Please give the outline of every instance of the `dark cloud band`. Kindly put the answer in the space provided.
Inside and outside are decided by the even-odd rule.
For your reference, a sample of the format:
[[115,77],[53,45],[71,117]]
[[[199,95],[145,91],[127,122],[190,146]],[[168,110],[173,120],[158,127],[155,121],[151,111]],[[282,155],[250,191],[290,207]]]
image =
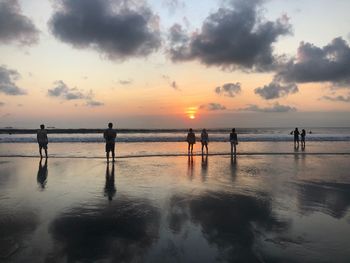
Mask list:
[[202,26],[200,32],[189,34],[178,23],[171,27],[169,37],[170,44],[169,53],[173,61],[199,60],[204,64],[232,68],[240,68],[251,69],[261,71],[271,70],[276,62],[277,59],[273,53],[273,45],[280,36],[286,35],[291,33],[291,26],[286,16],[279,19],[274,22],[270,21],[266,21],[261,18],[259,10],[261,1],[253,0],[236,0],[232,7],[221,8],[216,12],[207,17]]
[[0,1],[0,43],[5,43],[16,42],[23,45],[30,45],[36,43],[38,40],[39,34],[38,30],[30,19],[22,14],[19,4],[17,0],[12,0],[10,1]]
[[20,74],[15,70],[9,69],[4,66],[0,66],[0,93],[3,93],[7,95],[23,95],[27,93],[24,89],[18,87],[14,82],[20,78]]
[[123,60],[133,56],[144,56],[148,55],[159,48],[161,43],[157,20],[157,17],[152,13],[150,9],[143,5],[138,5],[126,0],[122,1],[117,0],[113,2],[108,0],[58,0],[60,7],[53,15],[49,23],[52,31],[55,36],[62,41],[72,45],[77,48],[91,48],[99,51],[111,59]]

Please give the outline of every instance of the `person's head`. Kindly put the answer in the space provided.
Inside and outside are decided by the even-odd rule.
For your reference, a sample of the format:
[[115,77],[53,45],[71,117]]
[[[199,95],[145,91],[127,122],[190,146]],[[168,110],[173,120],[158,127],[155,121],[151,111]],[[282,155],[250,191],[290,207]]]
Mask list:
[[44,129],[45,127],[44,123],[43,125],[42,123],[40,126],[41,129]]
[[234,127],[232,130],[233,133],[236,131]]
[[193,132],[192,127],[191,129],[190,127],[189,132]]
[[113,124],[112,123],[108,123],[108,127],[111,128],[113,127]]
[[201,131],[205,133],[206,131],[206,129],[204,129]]
[[305,133],[306,132],[305,129],[301,129],[303,130],[301,131]]
[[296,126],[295,130],[297,131],[298,129]]

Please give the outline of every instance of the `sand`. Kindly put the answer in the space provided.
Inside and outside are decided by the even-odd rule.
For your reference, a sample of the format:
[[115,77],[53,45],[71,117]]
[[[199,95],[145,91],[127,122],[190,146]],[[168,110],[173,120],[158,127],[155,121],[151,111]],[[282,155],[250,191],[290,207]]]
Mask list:
[[347,262],[350,257],[350,173],[349,155],[260,155],[256,156],[239,156],[235,161],[226,156],[192,157],[158,157],[118,159],[114,166],[101,159],[50,158],[45,167],[45,161],[39,162],[39,158],[0,158],[0,258],[6,262],[122,262],[283,262]]

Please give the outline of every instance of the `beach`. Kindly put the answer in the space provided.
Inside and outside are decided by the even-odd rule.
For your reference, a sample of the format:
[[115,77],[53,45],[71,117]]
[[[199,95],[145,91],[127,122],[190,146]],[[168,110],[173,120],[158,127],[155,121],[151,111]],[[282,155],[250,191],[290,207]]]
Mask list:
[[[33,143],[1,143],[0,174],[0,233],[1,259],[5,262],[211,262],[348,262],[350,251],[348,244],[350,240],[350,170],[348,142],[308,142],[305,151],[295,151],[290,142],[242,142],[239,146],[239,154],[235,160],[226,155],[229,149],[223,142],[211,143],[209,149],[218,155],[172,156],[186,151],[185,143],[117,143],[117,161],[108,165],[103,157],[103,143],[69,143],[49,144],[50,157],[46,164],[37,157],[37,145]],[[195,147],[196,154],[200,151],[198,143]]]

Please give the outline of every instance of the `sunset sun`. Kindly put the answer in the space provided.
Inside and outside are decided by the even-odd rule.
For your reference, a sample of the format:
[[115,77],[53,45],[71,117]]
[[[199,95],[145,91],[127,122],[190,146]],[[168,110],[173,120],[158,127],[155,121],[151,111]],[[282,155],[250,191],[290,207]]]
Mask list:
[[197,108],[198,107],[189,107],[186,109],[186,113],[188,117],[188,118],[192,120],[196,118]]

